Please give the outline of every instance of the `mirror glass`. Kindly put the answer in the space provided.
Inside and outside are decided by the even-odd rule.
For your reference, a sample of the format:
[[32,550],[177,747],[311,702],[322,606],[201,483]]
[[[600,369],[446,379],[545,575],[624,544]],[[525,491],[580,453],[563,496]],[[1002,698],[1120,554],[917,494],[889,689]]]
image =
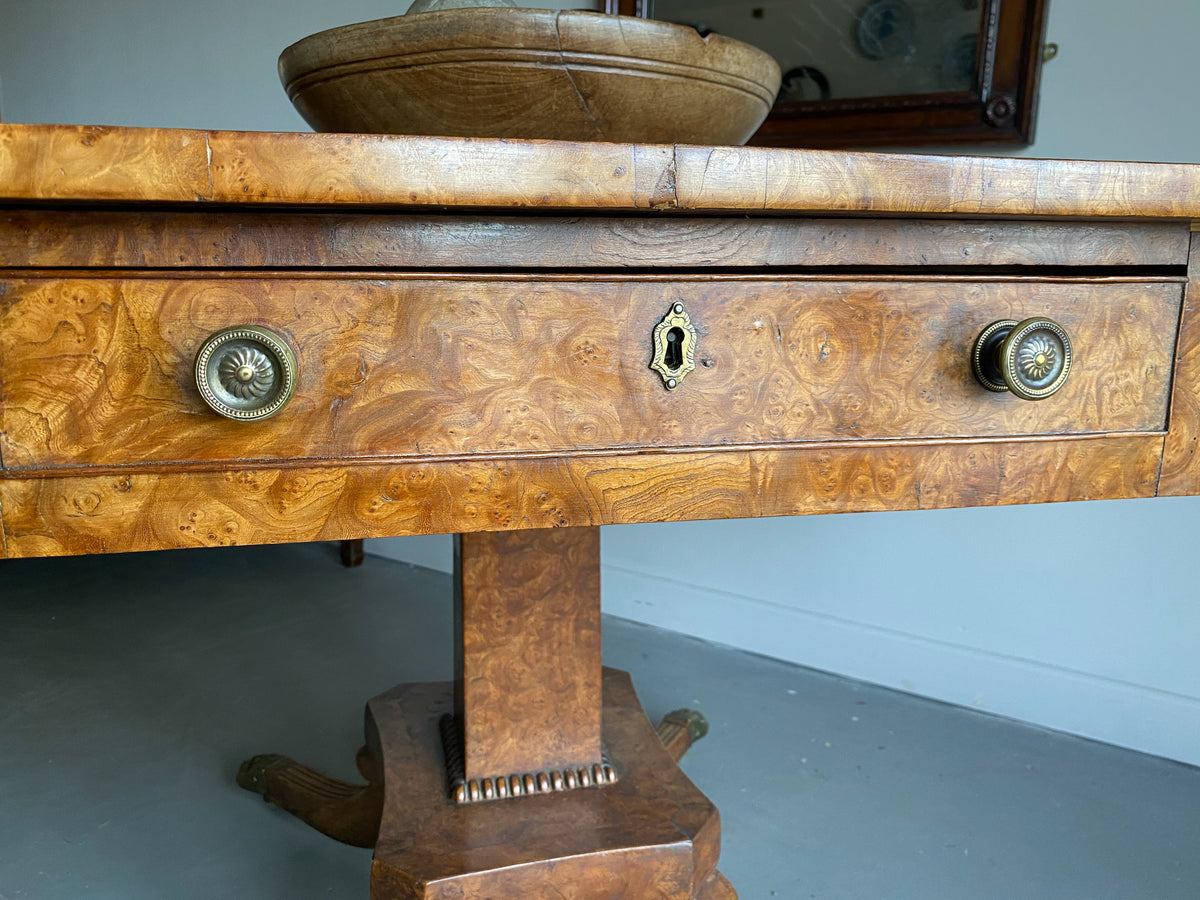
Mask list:
[[794,102],[969,91],[974,87],[982,24],[982,0],[783,0],[751,2],[700,0],[655,0],[652,14],[655,19],[696,26],[702,33],[718,32],[759,47],[774,56],[785,75],[779,101]]

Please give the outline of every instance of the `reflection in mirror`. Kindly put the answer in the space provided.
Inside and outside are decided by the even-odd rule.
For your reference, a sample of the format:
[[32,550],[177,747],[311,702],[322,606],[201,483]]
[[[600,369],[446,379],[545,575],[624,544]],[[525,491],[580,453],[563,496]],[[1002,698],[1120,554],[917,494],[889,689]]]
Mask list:
[[974,85],[982,19],[981,0],[761,0],[714,2],[707,0],[655,0],[653,14],[656,19],[692,25],[703,32],[718,32],[750,43],[774,55],[785,75],[779,100],[788,102],[969,91]]

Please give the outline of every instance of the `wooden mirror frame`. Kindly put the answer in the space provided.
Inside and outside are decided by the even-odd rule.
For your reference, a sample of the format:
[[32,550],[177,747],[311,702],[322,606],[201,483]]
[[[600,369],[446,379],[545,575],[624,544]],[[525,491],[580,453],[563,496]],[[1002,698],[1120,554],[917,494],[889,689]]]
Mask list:
[[[749,143],[772,146],[820,148],[975,144],[1025,146],[1033,143],[1048,0],[982,0],[981,44],[973,88],[967,91],[778,103]],[[605,12],[646,18],[653,16],[653,0],[605,0]]]

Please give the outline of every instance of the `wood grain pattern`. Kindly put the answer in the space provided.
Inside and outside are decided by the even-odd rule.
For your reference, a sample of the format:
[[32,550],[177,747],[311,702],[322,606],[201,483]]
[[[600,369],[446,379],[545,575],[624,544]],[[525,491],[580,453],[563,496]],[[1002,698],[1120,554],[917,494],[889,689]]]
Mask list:
[[966,156],[946,157],[750,148],[679,147],[675,148],[675,182],[679,208],[698,210],[770,209],[774,212],[792,211],[891,212],[920,215],[1146,216],[1196,218],[1200,195],[1194,182],[1198,173],[1195,167],[1152,164],[1051,160],[1020,160]]
[[963,215],[1141,217],[1200,219],[1200,166],[1165,164],[921,156],[757,148],[723,148],[626,145],[504,142],[489,139],[359,138],[338,144],[334,135],[284,135],[269,143],[253,133],[213,133],[213,200],[239,202],[440,205],[563,208],[657,207],[699,210],[886,213]]
[[0,478],[0,504],[4,509],[7,552],[14,557],[74,554],[551,527],[1141,497],[1154,496],[1163,439],[1162,435],[1021,441],[869,444],[565,458],[431,462],[421,464],[252,468],[242,470]]
[[[921,156],[757,148],[709,148],[688,146],[509,141],[494,139],[284,134],[0,124],[0,201],[101,201],[124,197],[153,201],[305,205],[613,209],[671,208],[783,213],[839,212],[969,216],[1154,217],[1200,220],[1200,167],[1192,165]],[[60,165],[75,152],[83,154],[78,169]],[[98,150],[83,143],[93,132],[104,134]],[[178,153],[184,139],[191,153]]]
[[[595,525],[1152,496],[1160,486],[1168,392],[1184,287],[1182,231],[1200,216],[1200,167],[907,157],[752,149],[0,126],[0,203],[34,207],[5,214],[0,234],[5,266],[153,266],[173,271],[6,270],[0,294],[0,529],[7,558],[437,533],[462,533],[462,697],[468,744],[484,750],[478,769],[556,767],[594,746],[598,643]],[[677,770],[622,679],[606,676],[601,730],[622,780],[606,788],[461,806],[448,801],[436,717],[454,706],[452,685],[406,690],[371,701],[372,745],[388,771],[372,886],[375,897],[497,900],[546,894],[732,900],[734,891],[715,872],[721,826],[713,808]],[[190,374],[196,346],[213,331],[242,321],[273,326],[300,351],[300,390],[280,417],[250,426],[218,419],[201,404]],[[1060,319],[1076,340],[1076,370],[1060,395],[1031,405],[983,392],[970,379],[966,353],[977,331],[992,320],[1039,314]],[[1164,491],[1193,492],[1200,334],[1185,313]],[[672,393],[648,370],[651,328],[681,300],[699,329],[699,367]],[[878,274],[715,273],[719,260],[764,266],[880,265]],[[518,267],[694,266],[704,271],[496,273],[497,259]],[[513,220],[514,209],[617,212],[612,220]],[[1075,267],[1031,277],[957,269],[979,265]],[[560,699],[583,711],[564,726],[544,706]],[[897,269],[930,261],[950,268],[921,277]],[[83,209],[54,220],[61,206],[111,205],[94,219]],[[812,213],[849,216],[835,224],[784,220]],[[1103,265],[1173,267],[1131,270],[1095,278]],[[155,211],[135,224],[121,203]],[[919,216],[914,225],[851,219]],[[384,270],[452,266],[457,273]],[[1164,226],[1123,220],[1173,218]]]
[[459,534],[455,547],[456,657],[455,714],[462,729],[465,772],[467,781],[593,766],[601,761],[601,721],[600,538],[598,527]]
[[625,673],[604,670],[603,731],[623,778],[606,788],[464,806],[446,803],[435,718],[452,707],[452,687],[447,684],[405,685],[369,701],[368,743],[379,747],[389,786],[372,868],[371,895],[378,900],[523,900],[536,897],[613,897],[652,900],[734,900],[725,880],[712,878],[720,844],[720,820],[715,809],[686,778],[657,739]]
[[743,144],[768,114],[779,88],[780,72],[774,58],[759,49],[724,36],[701,37],[695,29],[663,22],[606,16],[585,11],[475,8],[440,10],[422,15],[405,15],[348,25],[314,34],[283,50],[278,67],[286,92],[304,119],[317,131],[599,141],[679,142]]
[[1170,431],[1165,442],[1158,491],[1159,495],[1200,495],[1200,457],[1196,454],[1200,445],[1200,232],[1191,233],[1191,251],[1189,273],[1175,359],[1175,369],[1170,411]]
[[1180,223],[1140,223],[920,220],[733,218],[388,215],[369,213],[325,213],[33,210],[0,210],[0,258],[6,267],[225,268],[518,268],[773,267],[777,266],[916,267],[1054,266],[1058,267],[1185,266],[1188,257],[1188,228]]
[[158,201],[191,202],[211,198],[207,134],[201,131],[80,126],[14,125],[0,125],[0,199],[120,201]]
[[[541,279],[523,277],[340,279],[257,277],[213,279],[35,279],[0,284],[0,448],[7,468],[405,457],[540,453],[829,440],[1163,430],[1181,285],[1170,281],[969,279],[864,281],[833,278]],[[294,342],[301,378],[291,405],[269,421],[246,423],[221,419],[203,406],[190,369],[198,345],[217,329],[248,322],[265,324]],[[985,391],[975,382],[967,364],[973,339],[991,320],[1051,315],[1071,333],[1077,356],[1070,380],[1055,397],[1033,404]],[[649,368],[653,328],[675,301],[682,299],[700,331],[697,368],[674,393]]]
[[211,134],[213,200],[224,203],[335,204],[342,206],[462,206],[514,208],[649,208],[674,205],[675,197],[667,182],[673,155],[670,147],[620,144],[504,141],[490,139],[279,134],[268,145],[258,133],[219,132]]

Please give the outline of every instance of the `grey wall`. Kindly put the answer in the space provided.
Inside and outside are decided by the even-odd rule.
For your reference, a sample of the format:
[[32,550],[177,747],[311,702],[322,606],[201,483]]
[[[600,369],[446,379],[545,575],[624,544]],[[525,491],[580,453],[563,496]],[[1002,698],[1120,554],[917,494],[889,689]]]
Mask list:
[[[1192,569],[1193,535],[1200,531],[1200,499],[1184,499],[608,528],[604,534],[606,611],[849,675],[1200,764],[1200,615]],[[0,106],[6,121],[40,121],[271,130],[304,129],[278,86],[273,63],[281,47],[317,29],[398,12],[406,5],[363,0],[322,3],[315,0],[174,0],[0,0]],[[1061,44],[1061,55],[1045,69],[1037,144],[1025,155],[1200,162],[1200,110],[1194,87],[1193,38],[1200,30],[1200,5],[1190,0],[1051,0],[1049,38]],[[373,551],[447,567],[448,541],[439,539],[372,542]],[[1002,548],[1032,545],[1045,551],[1027,559]]]
[[[313,32],[345,24],[404,13],[412,0],[90,0],[0,0],[0,112],[5,122],[53,122],[243,130],[310,130],[285,97],[275,69],[281,49]],[[593,8],[592,0],[551,0],[537,5],[546,8]]]

